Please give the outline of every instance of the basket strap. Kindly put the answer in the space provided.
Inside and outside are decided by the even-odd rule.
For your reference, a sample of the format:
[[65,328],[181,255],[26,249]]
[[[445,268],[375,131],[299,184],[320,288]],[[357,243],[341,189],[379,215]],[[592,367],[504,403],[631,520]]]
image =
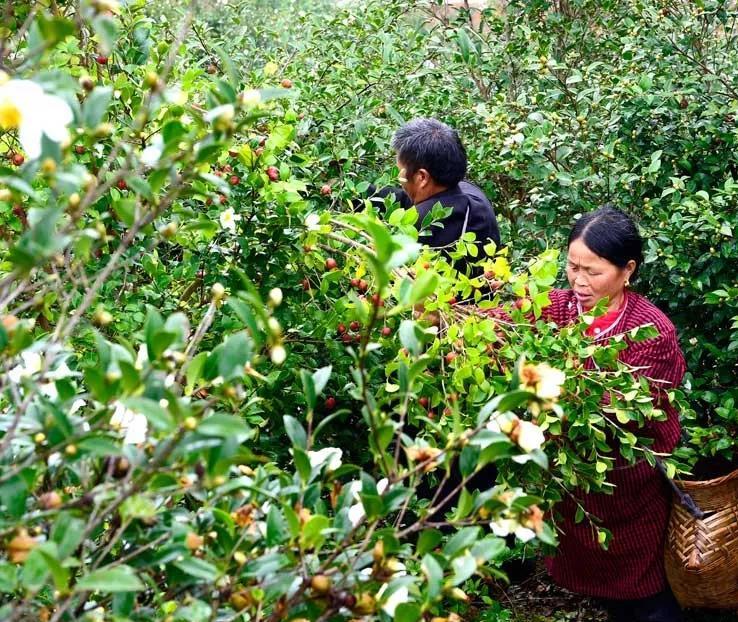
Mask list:
[[658,469],[664,477],[681,503],[693,518],[700,520],[704,518],[705,514],[699,507],[689,494],[680,489],[668,475],[665,467],[662,461],[658,458],[656,458],[656,465]]

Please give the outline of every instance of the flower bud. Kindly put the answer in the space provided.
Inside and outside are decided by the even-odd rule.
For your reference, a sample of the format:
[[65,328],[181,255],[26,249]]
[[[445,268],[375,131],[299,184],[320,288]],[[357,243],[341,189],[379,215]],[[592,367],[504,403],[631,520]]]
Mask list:
[[212,302],[216,303],[220,302],[225,296],[225,290],[224,286],[220,283],[216,283],[211,287]]
[[268,301],[271,306],[276,307],[280,305],[283,299],[283,294],[281,288],[274,288],[269,292]]

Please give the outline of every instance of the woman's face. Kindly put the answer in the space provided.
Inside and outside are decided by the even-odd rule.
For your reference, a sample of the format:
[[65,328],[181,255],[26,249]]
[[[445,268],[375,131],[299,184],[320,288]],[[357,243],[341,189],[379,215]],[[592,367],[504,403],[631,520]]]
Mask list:
[[583,239],[579,238],[571,243],[568,250],[567,263],[567,277],[570,285],[583,309],[590,309],[606,296],[609,300],[608,309],[617,308],[622,301],[624,293],[625,283],[632,274],[636,266],[635,261],[631,260],[623,269],[591,251],[585,244]]

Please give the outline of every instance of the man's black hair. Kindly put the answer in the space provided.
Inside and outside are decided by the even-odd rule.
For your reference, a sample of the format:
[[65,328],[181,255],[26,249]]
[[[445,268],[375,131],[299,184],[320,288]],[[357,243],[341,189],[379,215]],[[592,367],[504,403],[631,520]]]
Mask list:
[[636,225],[630,217],[618,209],[608,204],[594,211],[581,216],[574,226],[569,236],[568,245],[581,238],[585,245],[594,253],[620,268],[625,268],[630,260],[635,261],[636,267],[629,280],[634,279],[643,261],[643,242]]
[[410,121],[395,132],[392,142],[392,146],[401,162],[407,167],[406,174],[411,175],[420,169],[426,169],[435,182],[441,186],[452,187],[462,181],[466,173],[467,163],[467,156],[457,131],[436,119],[418,118]]

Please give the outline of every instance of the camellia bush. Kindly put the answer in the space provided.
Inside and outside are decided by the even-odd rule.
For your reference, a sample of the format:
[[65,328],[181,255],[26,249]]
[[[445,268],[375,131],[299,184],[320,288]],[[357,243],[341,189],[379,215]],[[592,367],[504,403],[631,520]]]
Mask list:
[[[555,515],[543,516],[562,497],[610,489],[606,479],[617,458],[656,461],[641,426],[663,416],[648,385],[616,360],[628,341],[654,337],[649,326],[596,348],[582,336],[583,323],[559,330],[540,319],[561,262],[555,243],[567,217],[550,209],[551,247],[479,248],[468,235],[445,257],[418,244],[415,210],[362,201],[369,181],[391,179],[386,140],[404,112],[438,114],[431,96],[420,91],[410,110],[387,101],[376,125],[361,113],[372,80],[395,81],[398,39],[412,29],[407,52],[429,73],[449,50],[422,59],[431,18],[388,3],[373,7],[362,27],[350,11],[325,14],[320,28],[336,28],[330,40],[306,32],[307,48],[265,39],[247,64],[233,32],[255,26],[248,4],[147,7],[144,2],[89,1],[13,6],[3,25],[0,58],[0,211],[3,215],[0,254],[0,545],[0,617],[4,620],[394,620],[405,622],[469,619],[482,602],[473,578],[504,581],[500,565],[515,541],[555,548]],[[542,216],[506,202],[503,185],[495,186],[508,238]],[[311,57],[321,40],[326,60],[344,35],[357,44],[333,73]],[[380,47],[360,52],[352,28],[387,30]],[[459,27],[452,60],[461,69],[475,58]],[[485,175],[481,159],[495,131],[470,147],[476,174]],[[359,68],[363,58],[370,82],[347,86],[343,68]],[[477,278],[457,273],[451,265],[462,256],[481,267]],[[491,113],[476,104],[459,112],[489,126]],[[530,181],[530,167],[519,153],[509,173]],[[580,507],[604,547],[611,535]],[[306,13],[293,29],[312,27],[317,18]],[[668,396],[688,410],[682,392]]]
[[[306,115],[297,128],[305,151],[312,155],[305,176],[332,187],[333,209],[346,209],[357,193],[366,192],[367,182],[394,183],[389,139],[398,126],[414,116],[436,116],[459,129],[470,157],[469,176],[493,199],[513,266],[548,248],[562,248],[575,217],[608,202],[626,211],[637,221],[647,241],[645,267],[635,287],[661,307],[677,325],[688,365],[689,405],[682,405],[687,444],[679,452],[688,465],[705,455],[735,456],[736,280],[735,157],[735,8],[728,1],[690,2],[633,1],[499,2],[482,9],[442,11],[442,2],[426,1],[350,6],[301,26],[303,32],[270,56],[295,83]],[[210,34],[237,58],[249,56],[248,43],[229,25],[211,24]],[[250,14],[247,4],[233,4],[234,14]]]

